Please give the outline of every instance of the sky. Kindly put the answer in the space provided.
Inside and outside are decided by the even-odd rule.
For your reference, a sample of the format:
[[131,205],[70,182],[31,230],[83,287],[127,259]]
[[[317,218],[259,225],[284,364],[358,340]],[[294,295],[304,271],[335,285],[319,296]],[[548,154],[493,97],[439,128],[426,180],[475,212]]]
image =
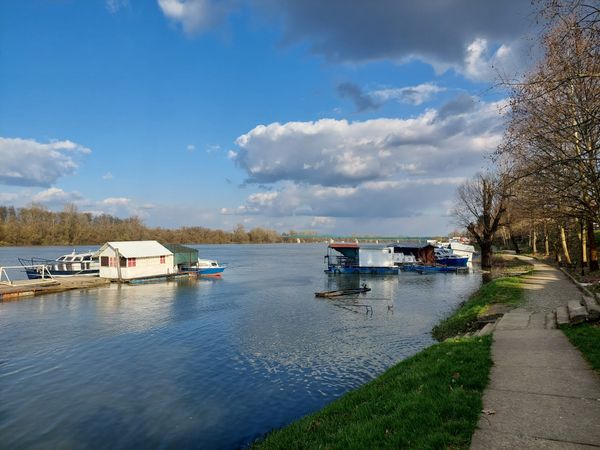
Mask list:
[[3,0],[0,4],[0,204],[22,207],[35,203],[57,211],[72,203],[82,212],[141,218],[146,225],[163,227],[200,226],[230,230],[236,226],[273,228],[279,232],[309,230],[327,234],[362,234],[395,236],[444,235],[457,228],[451,213],[458,185],[490,165],[489,156],[502,140],[508,95],[498,85],[498,77],[515,77],[533,63],[529,45],[536,18],[529,1],[433,0],[422,2],[387,0]]

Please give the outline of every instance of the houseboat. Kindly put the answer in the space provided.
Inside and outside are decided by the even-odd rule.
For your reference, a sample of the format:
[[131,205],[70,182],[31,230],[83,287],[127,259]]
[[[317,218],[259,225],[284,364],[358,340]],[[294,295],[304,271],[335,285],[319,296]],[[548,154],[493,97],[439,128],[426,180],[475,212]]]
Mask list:
[[327,266],[325,272],[329,274],[366,274],[381,275],[398,274],[399,270],[398,266],[394,264],[393,258],[393,254],[390,248],[371,248],[361,247],[356,243],[330,243],[325,256],[325,262]]
[[174,253],[156,241],[116,241],[105,243],[95,254],[100,260],[99,276],[114,281],[123,281],[130,282],[134,280],[140,280],[156,278],[166,278],[179,272],[174,260]]

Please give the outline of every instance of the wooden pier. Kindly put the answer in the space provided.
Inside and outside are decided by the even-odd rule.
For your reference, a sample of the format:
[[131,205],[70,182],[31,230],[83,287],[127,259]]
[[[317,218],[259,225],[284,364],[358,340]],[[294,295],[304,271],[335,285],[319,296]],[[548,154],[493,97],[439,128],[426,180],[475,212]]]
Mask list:
[[7,301],[32,296],[50,293],[64,292],[70,290],[78,290],[94,288],[111,284],[109,280],[104,278],[84,276],[71,276],[73,277],[33,280],[22,280],[0,283],[0,301]]

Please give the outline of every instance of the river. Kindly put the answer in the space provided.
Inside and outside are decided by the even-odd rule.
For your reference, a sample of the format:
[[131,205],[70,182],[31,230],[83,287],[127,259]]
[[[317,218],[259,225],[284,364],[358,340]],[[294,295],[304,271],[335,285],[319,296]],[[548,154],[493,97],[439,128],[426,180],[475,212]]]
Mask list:
[[[280,427],[318,409],[348,391],[367,382],[397,362],[434,343],[429,330],[481,285],[481,274],[404,274],[383,277],[324,275],[325,244],[277,245],[229,245],[199,246],[201,257],[216,259],[229,265],[222,279],[203,279],[130,286],[113,284],[105,288],[68,292],[0,303],[0,441],[3,448],[227,448],[243,447],[273,428]],[[73,247],[0,247],[0,265],[18,264],[17,256],[55,257],[71,251]],[[315,291],[357,286],[366,282],[373,291],[350,300],[315,299]]]

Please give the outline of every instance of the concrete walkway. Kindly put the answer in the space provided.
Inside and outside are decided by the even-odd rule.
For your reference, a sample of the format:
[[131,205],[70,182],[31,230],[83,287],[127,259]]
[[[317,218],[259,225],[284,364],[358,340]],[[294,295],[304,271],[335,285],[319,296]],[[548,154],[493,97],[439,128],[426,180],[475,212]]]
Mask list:
[[576,348],[572,346],[561,330],[552,329],[552,324],[546,322],[546,313],[570,300],[581,298],[581,293],[561,272],[547,265],[535,262],[536,272],[525,279],[526,305],[507,314],[499,321],[493,336],[492,354],[493,362],[490,383],[484,394],[482,414],[472,441],[471,449],[600,449],[600,378],[583,358]]

